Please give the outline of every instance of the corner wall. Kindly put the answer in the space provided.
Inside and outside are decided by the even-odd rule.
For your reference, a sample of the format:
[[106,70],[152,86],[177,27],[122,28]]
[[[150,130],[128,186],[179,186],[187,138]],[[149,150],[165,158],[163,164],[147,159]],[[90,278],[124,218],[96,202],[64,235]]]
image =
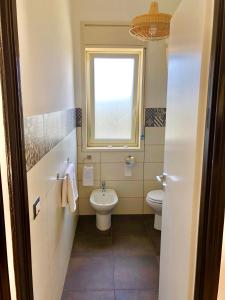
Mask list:
[[[19,35],[21,79],[24,119],[25,141],[27,165],[27,171],[30,220],[34,300],[60,300],[76,227],[78,213],[73,214],[67,209],[61,208],[61,181],[56,180],[57,173],[63,176],[66,166],[67,157],[76,165],[76,133],[74,92],[73,55],[73,49],[70,18],[70,1],[52,0],[17,0],[18,25]],[[41,209],[35,220],[33,217],[33,204],[39,196],[41,200]]]

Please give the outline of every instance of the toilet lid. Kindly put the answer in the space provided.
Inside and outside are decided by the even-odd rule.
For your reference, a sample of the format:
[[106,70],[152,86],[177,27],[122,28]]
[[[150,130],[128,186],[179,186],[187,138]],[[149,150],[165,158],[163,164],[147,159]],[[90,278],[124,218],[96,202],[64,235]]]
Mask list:
[[162,190],[152,190],[154,191],[150,191],[147,195],[148,200],[149,200],[153,201],[151,202],[162,203],[164,195],[164,191]]

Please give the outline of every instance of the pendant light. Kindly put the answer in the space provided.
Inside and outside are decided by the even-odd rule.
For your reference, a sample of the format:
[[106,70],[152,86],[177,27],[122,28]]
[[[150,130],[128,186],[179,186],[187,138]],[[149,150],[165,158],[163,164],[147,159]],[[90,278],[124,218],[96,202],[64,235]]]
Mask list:
[[132,36],[140,40],[144,41],[159,40],[168,38],[170,29],[170,21],[172,16],[168,14],[163,13],[159,13],[158,2],[154,1],[151,4],[149,13],[139,16],[135,17],[133,20],[129,31]]

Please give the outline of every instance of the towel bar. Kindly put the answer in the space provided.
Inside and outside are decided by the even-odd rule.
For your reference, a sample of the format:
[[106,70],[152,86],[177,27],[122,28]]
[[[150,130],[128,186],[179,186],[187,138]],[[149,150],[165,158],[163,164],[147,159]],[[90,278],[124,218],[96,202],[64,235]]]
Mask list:
[[[57,173],[56,180],[64,180],[64,178],[60,177],[59,173]],[[70,163],[70,158],[67,158],[66,162],[65,160],[64,162],[68,164],[72,163],[71,161]],[[67,174],[66,173],[66,175],[67,175]]]
[[[59,173],[57,173],[56,180],[64,180],[64,177],[60,177]],[[67,174],[64,175],[67,176]]]
[[66,161],[64,162],[68,164],[72,163],[68,157]]

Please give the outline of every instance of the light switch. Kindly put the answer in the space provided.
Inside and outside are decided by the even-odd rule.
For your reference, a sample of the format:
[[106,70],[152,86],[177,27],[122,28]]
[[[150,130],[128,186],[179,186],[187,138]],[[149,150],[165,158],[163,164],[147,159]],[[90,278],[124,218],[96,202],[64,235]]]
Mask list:
[[33,205],[33,214],[34,220],[36,218],[40,211],[41,207],[41,201],[40,197],[38,197]]

